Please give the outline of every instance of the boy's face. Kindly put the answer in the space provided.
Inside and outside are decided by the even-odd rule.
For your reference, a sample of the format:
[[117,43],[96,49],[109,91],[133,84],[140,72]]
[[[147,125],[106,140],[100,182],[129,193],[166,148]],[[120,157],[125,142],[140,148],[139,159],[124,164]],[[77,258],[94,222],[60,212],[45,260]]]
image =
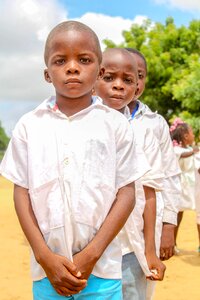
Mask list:
[[95,93],[103,99],[104,103],[110,107],[120,111],[134,98],[137,91],[137,70],[132,59],[130,55],[126,56],[121,53],[113,53],[110,55],[103,55],[103,61],[102,65],[103,69],[103,76],[99,77],[95,85]]
[[145,63],[143,59],[136,53],[134,53],[130,52],[130,53],[134,58],[137,63],[138,69],[138,87],[137,98],[138,98],[142,95],[145,88],[146,75],[147,75]]
[[50,44],[47,60],[47,68],[45,71],[45,78],[47,82],[52,82],[56,91],[57,101],[65,99],[81,99],[84,97],[91,97],[91,92],[99,73],[99,61],[97,55],[94,38],[92,39],[90,33],[71,30],[72,31],[60,32],[53,37]]

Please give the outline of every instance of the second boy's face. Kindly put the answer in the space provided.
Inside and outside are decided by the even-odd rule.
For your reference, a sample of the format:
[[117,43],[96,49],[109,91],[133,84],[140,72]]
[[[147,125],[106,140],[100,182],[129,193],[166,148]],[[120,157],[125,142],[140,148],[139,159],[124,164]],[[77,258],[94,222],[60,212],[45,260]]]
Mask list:
[[48,82],[52,82],[55,88],[58,102],[67,99],[80,99],[83,97],[91,97],[91,92],[99,73],[99,63],[95,47],[95,43],[94,39],[91,39],[91,34],[87,32],[80,32],[72,30],[73,31],[61,32],[52,38],[48,55],[47,66],[48,70],[45,70],[45,78]]
[[106,59],[105,63],[103,62],[103,66],[104,72],[102,76],[97,80],[95,87],[95,91],[97,95],[101,97],[106,105],[119,111],[123,109],[134,97],[137,90],[137,73],[133,64],[132,61],[125,56],[121,55],[117,55],[115,54]]

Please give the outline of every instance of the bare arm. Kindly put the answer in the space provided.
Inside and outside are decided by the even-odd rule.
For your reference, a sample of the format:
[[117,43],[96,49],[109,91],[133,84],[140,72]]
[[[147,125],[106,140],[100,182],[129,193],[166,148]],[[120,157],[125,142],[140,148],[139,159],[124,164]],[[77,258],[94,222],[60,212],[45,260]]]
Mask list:
[[199,152],[199,147],[198,146],[194,146],[192,150],[188,152],[188,151],[185,152],[181,154],[182,159],[183,158],[186,158],[193,155],[194,154]]
[[167,260],[171,257],[172,257],[174,253],[175,237],[174,239],[175,233],[175,229],[177,222],[177,215],[179,208],[179,204],[181,193],[180,175],[175,175],[164,179],[164,190],[162,191],[162,195],[164,202],[165,207],[164,209],[163,222],[161,238],[160,251],[160,256],[161,260]]
[[144,218],[144,229],[145,251],[145,255],[147,260],[148,266],[150,270],[156,270],[156,271],[155,275],[153,272],[152,278],[155,280],[162,280],[164,276],[165,268],[165,266],[156,255],[155,238],[155,234],[156,212],[156,197],[155,190],[152,188],[147,186],[143,186],[145,194],[146,202],[143,216]]
[[155,242],[155,233],[156,213],[156,198],[154,189],[150,187],[144,186],[143,187],[144,189],[146,202],[143,216],[144,220],[144,230],[145,248],[145,252],[152,253],[156,253]]
[[85,281],[76,278],[82,275],[78,270],[76,266],[66,258],[53,253],[48,247],[46,243],[40,230],[32,208],[28,192],[28,190],[19,186],[15,185],[14,188],[14,200],[16,212],[21,226],[24,233],[34,253],[36,259],[40,264],[43,268],[47,276],[57,292],[62,295],[78,293],[79,291],[85,287]]
[[91,242],[80,252],[73,256],[74,262],[80,270],[83,278],[88,278],[94,266],[103,253],[107,247],[123,227],[128,217],[132,211],[134,207],[135,203],[135,195],[134,182],[119,189],[114,203],[110,210],[110,211],[101,227]]

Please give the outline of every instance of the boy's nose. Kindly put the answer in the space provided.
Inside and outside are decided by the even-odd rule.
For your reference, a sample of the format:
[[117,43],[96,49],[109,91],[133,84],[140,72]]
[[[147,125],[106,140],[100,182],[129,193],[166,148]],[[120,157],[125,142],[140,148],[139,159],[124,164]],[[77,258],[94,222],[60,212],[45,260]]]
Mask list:
[[73,61],[70,61],[66,66],[66,73],[69,74],[75,74],[77,73],[78,75],[79,71],[79,68],[77,63]]
[[118,90],[123,90],[124,88],[123,84],[121,80],[116,80],[113,84],[113,89]]

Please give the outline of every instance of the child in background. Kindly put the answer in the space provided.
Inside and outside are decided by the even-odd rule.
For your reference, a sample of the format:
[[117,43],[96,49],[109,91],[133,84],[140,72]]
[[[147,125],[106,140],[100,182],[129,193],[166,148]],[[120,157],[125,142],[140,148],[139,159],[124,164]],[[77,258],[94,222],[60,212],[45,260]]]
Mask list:
[[[163,175],[161,171],[162,167],[160,164],[161,160],[159,148],[156,140],[149,129],[145,127],[141,123],[141,126],[131,126],[133,130],[136,144],[144,150],[148,162],[152,169],[140,179],[136,181],[136,205],[132,213],[119,236],[122,246],[123,256],[122,261],[123,295],[123,299],[146,300],[146,276],[150,276],[155,280],[163,280],[165,267],[156,255],[155,246],[155,229],[156,207],[155,190],[162,189],[162,181]],[[97,81],[95,85],[95,91],[103,100],[108,106],[125,113],[126,106],[135,96],[137,92],[137,82],[138,78],[136,62],[127,50],[114,48],[106,50],[103,54],[102,66],[103,74]],[[157,271],[156,275],[149,271],[153,269]],[[132,125],[132,120],[130,117],[130,124]],[[139,236],[136,234],[139,229]],[[137,228],[134,227],[137,223]]]
[[74,20],[58,24],[50,33],[46,41],[44,57],[46,65],[45,78],[48,83],[53,83],[56,95],[46,100],[34,110],[21,118],[15,128],[8,148],[0,167],[0,173],[14,183],[14,202],[19,221],[33,251],[31,266],[33,282],[33,300],[50,299],[76,299],[80,300],[109,299],[121,300],[121,250],[118,240],[114,238],[123,226],[134,206],[134,186],[133,182],[146,172],[147,168],[142,163],[144,157],[135,154],[132,131],[128,122],[121,114],[107,107],[96,97],[92,97],[92,90],[96,80],[100,73],[100,65],[102,56],[97,35],[87,26]]
[[[179,205],[181,189],[180,184],[180,171],[169,133],[169,127],[163,117],[157,113],[152,112],[149,107],[138,100],[143,93],[147,74],[147,65],[145,57],[138,50],[131,48],[126,48],[136,60],[138,67],[138,89],[137,96],[130,102],[129,107],[131,114],[134,114],[133,123],[145,123],[147,127],[152,129],[159,143],[162,159],[163,172],[165,176],[164,181],[164,189],[160,192],[156,193],[157,203],[156,232],[156,243],[157,253],[163,261],[164,260],[169,259],[174,253],[174,233],[177,222],[177,216]],[[148,281],[147,299],[152,299],[155,287],[155,282]]]
[[[183,216],[183,212],[186,210],[195,209],[195,198],[199,197],[197,190],[200,183],[199,178],[200,180],[199,174],[200,170],[198,164],[199,148],[195,146],[193,148],[194,140],[194,136],[192,128],[188,124],[184,122],[179,118],[176,118],[172,124],[170,128],[171,136],[173,143],[175,152],[177,156],[182,173],[181,174],[181,189],[182,191],[177,224],[177,229],[175,232],[175,241],[176,245],[178,230]],[[197,214],[197,221],[198,237],[200,237],[200,229],[199,206],[198,201],[196,201],[198,211]],[[176,252],[179,252],[178,248],[176,248]],[[198,246],[198,250],[200,253],[200,249]],[[199,247],[200,245],[200,238],[199,239]]]

